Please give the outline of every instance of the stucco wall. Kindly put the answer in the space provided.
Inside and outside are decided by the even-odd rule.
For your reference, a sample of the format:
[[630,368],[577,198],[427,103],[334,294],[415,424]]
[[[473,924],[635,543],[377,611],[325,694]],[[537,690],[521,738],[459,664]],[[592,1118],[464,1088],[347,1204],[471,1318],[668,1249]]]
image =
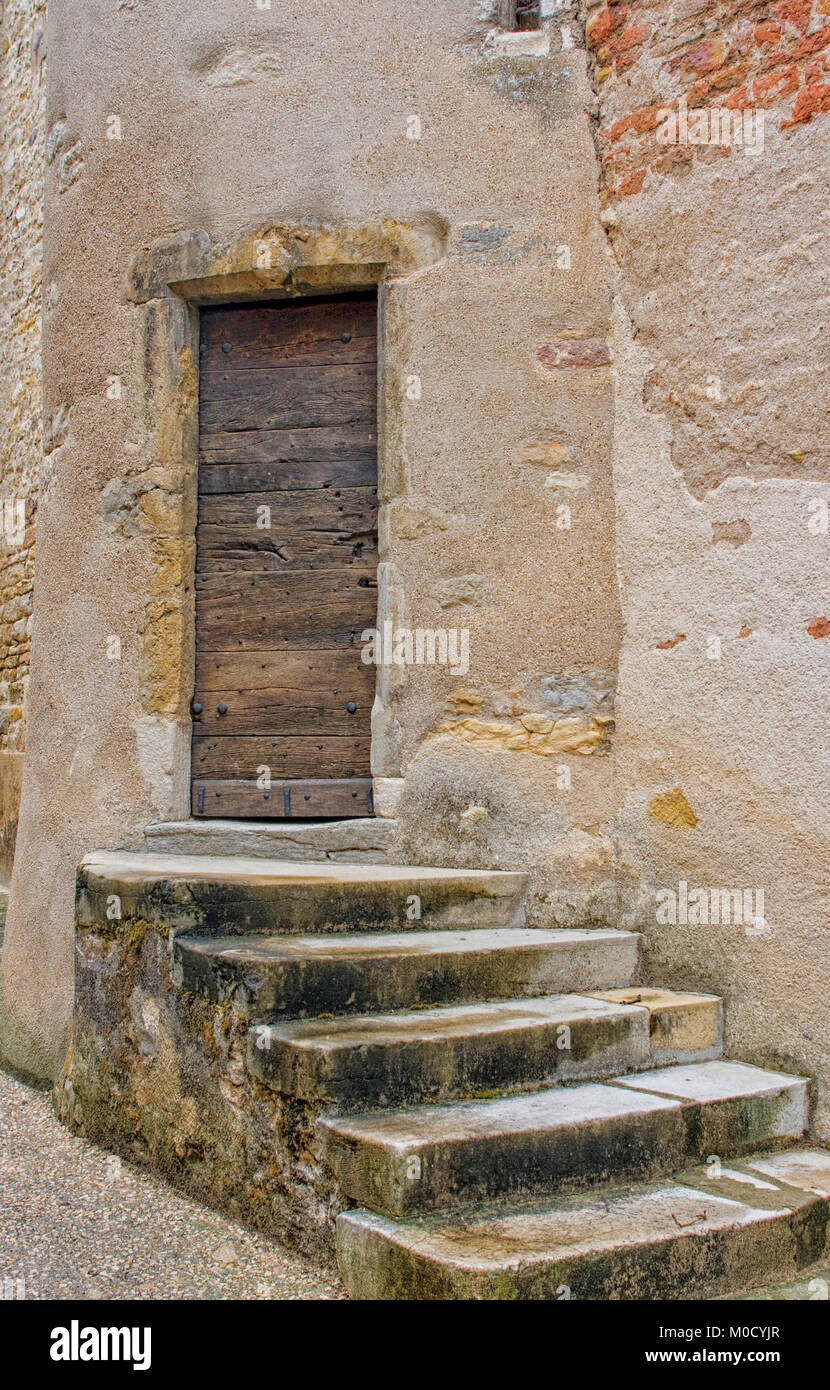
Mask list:
[[72,1004],[72,888],[76,863],[92,847],[136,843],[147,821],[185,813],[189,686],[187,633],[195,381],[182,321],[189,263],[152,282],[146,297],[125,291],[128,274],[142,248],[174,235],[250,276],[257,239],[270,238],[287,254],[322,223],[347,262],[351,228],[382,237],[388,223],[441,242],[442,254],[428,264],[388,271],[383,291],[382,611],[414,627],[469,627],[472,663],[463,680],[440,668],[412,668],[403,683],[382,679],[373,727],[375,773],[406,776],[400,855],[441,862],[538,862],[541,867],[537,916],[597,913],[613,891],[611,841],[595,833],[610,816],[613,693],[619,637],[611,485],[613,391],[608,346],[612,265],[600,223],[587,58],[576,23],[563,44],[559,20],[504,52],[491,34],[490,6],[429,0],[416,15],[392,0],[350,10],[319,0],[289,12],[244,0],[232,5],[73,5],[55,0],[49,11],[50,68],[45,262],[45,417],[54,447],[45,459],[36,576],[36,633],[19,847],[3,960],[6,1053],[27,1069],[56,1069],[62,1062]]
[[[381,616],[409,626],[468,628],[470,671],[415,668],[381,677],[373,722],[373,772],[403,782],[396,857],[418,861],[532,867],[531,921],[616,920],[643,930],[650,978],[725,995],[728,1052],[817,1077],[816,1131],[823,1134],[828,1112],[828,837],[826,743],[830,598],[817,499],[830,501],[821,343],[826,307],[826,0],[668,0],[558,8],[541,33],[500,40],[487,2],[428,0],[415,14],[391,0],[350,10],[315,0],[288,15],[279,7],[85,4],[82,24],[66,0],[52,0],[47,161],[45,460],[36,578],[36,623],[20,842],[3,963],[4,1052],[24,1068],[53,1073],[62,1063],[71,1011],[73,882],[76,863],[89,848],[136,843],[148,820],[186,813],[196,370],[190,298],[225,287],[229,295],[344,284],[375,260],[381,287]],[[685,102],[766,114],[763,149],[666,148],[657,137],[660,110]],[[717,925],[657,922],[655,892],[694,887],[764,890],[764,922]],[[266,273],[256,261],[263,240],[275,255]]]

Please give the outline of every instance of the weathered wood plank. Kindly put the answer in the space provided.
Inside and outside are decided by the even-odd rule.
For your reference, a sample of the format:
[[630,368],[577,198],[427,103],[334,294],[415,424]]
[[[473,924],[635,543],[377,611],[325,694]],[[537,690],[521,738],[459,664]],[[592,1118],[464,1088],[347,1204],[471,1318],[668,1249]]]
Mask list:
[[[199,496],[222,494],[302,490],[307,492],[339,486],[372,486],[377,473],[373,450],[364,456],[356,453],[352,458],[335,461],[311,461],[299,463],[283,460],[272,462],[240,462],[217,465],[201,464],[199,471]],[[255,436],[244,434],[239,436],[248,439]]]
[[253,532],[247,527],[199,526],[197,530],[199,565],[197,573],[237,572],[241,570],[276,572],[319,568],[341,563],[359,568],[362,575],[373,577],[377,566],[377,542],[375,533],[371,530],[299,536],[293,542],[274,532]]
[[285,489],[269,493],[234,493],[230,495],[207,494],[200,497],[198,507],[198,519],[200,523],[250,527],[258,530],[262,507],[270,507],[270,529],[278,526],[286,532],[301,529],[306,532],[329,529],[332,525],[345,530],[374,525],[377,512],[377,495],[375,487],[343,487],[338,485],[328,489],[302,490]]
[[[195,688],[193,734],[225,737],[244,735],[313,735],[321,733],[350,736],[364,731],[370,715],[375,691],[376,667],[364,664],[351,650],[333,649],[318,655],[325,659],[311,666],[304,661],[305,683],[298,682],[296,664],[293,671],[284,672],[283,664],[270,652],[267,672],[263,673],[271,684],[245,682],[236,668],[240,663],[226,654],[219,674],[209,667],[203,684],[199,677],[206,663],[200,662]],[[217,654],[211,654],[212,662],[217,662]]]
[[[323,728],[328,735],[351,736],[355,728],[362,729],[371,711],[375,688],[374,669],[365,668],[368,675],[354,681],[350,687],[322,691],[240,690],[231,687],[212,693],[212,699],[200,698],[197,690],[197,701],[202,704],[202,713],[193,723],[194,736],[232,737],[245,735],[268,736],[295,736],[318,735]],[[228,712],[223,716],[217,711],[221,702]]]
[[315,368],[286,367],[277,371],[255,369],[239,372],[216,372],[200,396],[199,428],[202,432],[327,426],[342,426],[352,422],[373,428],[376,417],[376,369],[373,363]]
[[374,420],[363,425],[289,430],[234,431],[203,435],[200,440],[199,493],[308,488],[333,486],[374,486],[377,475],[377,446]]
[[375,668],[362,663],[359,648],[320,648],[219,652],[198,650],[196,660],[196,690],[205,694],[236,688],[269,690],[304,691],[342,690],[362,672],[371,671],[373,682]]
[[212,573],[196,575],[197,647],[212,651],[246,648],[273,650],[285,647],[332,647],[359,643],[361,630],[375,626],[377,606],[376,584],[373,577],[362,575],[357,568],[340,567],[279,573]]
[[325,568],[340,563],[352,567],[368,580],[373,580],[377,565],[377,547],[375,538],[369,533],[363,536],[358,533],[351,537],[332,538],[330,544],[324,546],[322,539],[316,549],[299,543],[291,546],[278,540],[263,540],[260,544],[249,542],[248,532],[240,532],[235,538],[228,529],[219,544],[217,528],[205,528],[198,533],[202,547],[199,574],[204,574],[212,560],[211,573],[256,572],[276,573]]
[[335,488],[329,489],[203,496],[200,500],[197,533],[197,571],[206,573],[239,568],[281,569],[330,564],[360,564],[368,572],[377,561],[377,502],[375,488]]
[[374,815],[371,778],[315,779],[272,781],[270,789],[258,788],[255,782],[239,780],[216,780],[194,779],[192,783],[192,815],[199,817],[250,818],[257,819],[335,819]]
[[194,777],[206,778],[256,780],[259,768],[268,767],[272,778],[313,777],[331,777],[336,778],[369,775],[370,738],[367,731],[356,737],[326,733],[317,735],[282,735],[194,736],[192,748],[192,770]]
[[254,368],[284,365],[326,365],[349,362],[373,362],[377,356],[377,309],[375,295],[311,300],[232,307],[219,306],[203,309],[201,324],[201,368],[209,372],[215,367]]

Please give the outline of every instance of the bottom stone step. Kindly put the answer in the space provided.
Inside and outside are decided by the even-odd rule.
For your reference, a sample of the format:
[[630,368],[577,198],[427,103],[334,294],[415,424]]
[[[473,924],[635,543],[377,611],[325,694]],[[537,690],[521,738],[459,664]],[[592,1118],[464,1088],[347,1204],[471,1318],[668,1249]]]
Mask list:
[[342,1213],[337,1220],[338,1263],[351,1297],[368,1300],[617,1300],[694,1299],[729,1294],[770,1280],[790,1278],[826,1253],[830,1204],[830,1152],[797,1150],[768,1157],[753,1157],[721,1169],[698,1168],[671,1182],[603,1191],[591,1195],[505,1208],[479,1209],[458,1218],[397,1222],[361,1209]]
[[801,1270],[795,1279],[766,1285],[729,1296],[735,1301],[827,1301],[830,1296],[830,1265],[823,1261],[817,1265],[813,1265]]

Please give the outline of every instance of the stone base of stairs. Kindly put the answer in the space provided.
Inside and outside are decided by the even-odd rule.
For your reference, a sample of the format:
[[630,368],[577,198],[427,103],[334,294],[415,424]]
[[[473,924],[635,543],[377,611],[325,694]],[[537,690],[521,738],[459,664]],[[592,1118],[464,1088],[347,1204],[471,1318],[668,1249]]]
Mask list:
[[719,1295],[791,1275],[824,1255],[827,1238],[830,1155],[798,1149],[807,1123],[807,1083],[802,1079],[722,1060],[722,1004],[716,996],[669,992],[638,984],[638,937],[615,929],[546,931],[526,928],[523,907],[526,878],[517,873],[148,852],[89,855],[78,875],[76,1012],[72,1054],[58,1102],[66,1123],[134,1161],[149,1163],[186,1190],[326,1262],[337,1253],[346,1285],[357,1298],[687,1298]]

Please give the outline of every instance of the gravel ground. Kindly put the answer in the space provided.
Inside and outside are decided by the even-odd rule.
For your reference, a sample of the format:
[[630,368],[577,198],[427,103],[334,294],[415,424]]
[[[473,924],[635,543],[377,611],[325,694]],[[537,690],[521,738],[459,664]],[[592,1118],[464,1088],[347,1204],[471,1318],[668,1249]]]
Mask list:
[[210,1299],[335,1300],[347,1297],[339,1282],[278,1245],[193,1202],[141,1170],[70,1134],[56,1120],[49,1096],[0,1073],[0,1298],[17,1296],[19,1279],[23,1279],[27,1299]]

